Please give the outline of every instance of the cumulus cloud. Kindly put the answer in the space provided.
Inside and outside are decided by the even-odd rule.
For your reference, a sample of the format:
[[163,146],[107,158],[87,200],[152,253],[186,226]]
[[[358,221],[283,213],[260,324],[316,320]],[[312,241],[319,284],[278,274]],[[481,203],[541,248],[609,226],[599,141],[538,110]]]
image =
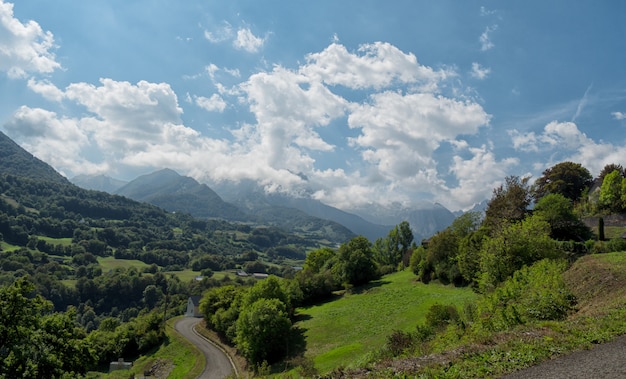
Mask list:
[[481,51],[486,51],[491,49],[495,46],[491,39],[491,34],[498,29],[498,25],[493,25],[491,26],[487,26],[484,31],[479,37],[479,41],[481,45]]
[[14,17],[13,10],[13,4],[0,1],[0,43],[0,70],[6,72],[10,78],[24,78],[30,73],[49,73],[61,67],[52,51],[55,47],[53,34],[48,31],[44,31],[38,23],[34,21],[23,23]]
[[222,112],[226,109],[227,104],[222,97],[217,94],[213,94],[210,98],[200,96],[195,98],[195,103],[200,107],[210,112]]
[[[455,73],[421,65],[414,56],[385,43],[366,45],[351,53],[343,46],[333,43],[321,52],[309,55],[304,64],[292,69],[276,65],[269,71],[257,72],[229,90],[223,88],[209,97],[187,95],[187,101],[210,111],[222,112],[228,104],[246,107],[253,118],[247,122],[230,126],[230,139],[211,138],[185,125],[177,96],[169,84],[143,81],[133,83],[104,78],[97,84],[73,83],[62,90],[45,81],[31,81],[29,87],[52,100],[64,100],[84,109],[77,117],[71,118],[41,110],[27,110],[16,115],[6,128],[12,136],[28,142],[31,149],[62,171],[74,173],[101,172],[107,163],[111,170],[170,167],[200,180],[254,180],[264,185],[268,191],[306,192],[331,204],[345,209],[376,200],[411,201],[417,192],[446,190],[445,181],[438,172],[434,153],[444,141],[465,150],[471,147],[457,140],[459,136],[473,135],[490,122],[490,117],[479,104],[467,100],[444,96],[438,91],[439,85]],[[337,87],[367,91],[371,95],[361,100],[348,100]],[[235,77],[238,72],[229,72],[215,65],[207,65],[206,72],[214,78],[220,71]],[[329,156],[322,169],[318,163],[319,156]],[[60,134],[63,127],[76,135],[70,136]],[[31,138],[31,134],[40,134],[43,138]],[[474,185],[468,179],[460,185]],[[230,102],[228,97],[235,97],[237,102]],[[346,162],[347,151],[352,161]]]
[[233,41],[233,45],[236,49],[243,50],[250,53],[255,53],[259,51],[263,46],[265,42],[265,38],[255,36],[249,28],[243,28],[238,30],[235,40]]
[[301,74],[329,85],[339,85],[354,89],[374,88],[378,89],[395,84],[416,84],[431,91],[436,89],[439,82],[457,74],[448,70],[435,70],[427,66],[419,64],[415,55],[405,53],[389,43],[377,42],[377,43],[361,45],[356,53],[349,52],[346,47],[337,43],[333,43],[321,52],[310,54],[306,57],[307,64],[300,68]]
[[[518,158],[508,158],[498,161],[493,151],[484,144],[480,147],[467,149],[472,158],[465,159],[458,155],[454,156],[450,170],[455,176],[458,181],[458,185],[447,192],[439,192],[442,194],[438,200],[446,204],[453,209],[462,209],[484,200],[491,190],[499,185],[502,181],[510,172],[513,167],[519,164]],[[486,188],[489,192],[485,192]]]
[[491,68],[486,68],[482,66],[478,63],[474,62],[473,64],[472,62],[471,76],[474,78],[481,80],[485,79],[491,72]]
[[249,27],[241,27],[235,31],[231,24],[225,22],[222,26],[212,31],[204,30],[204,37],[211,43],[217,44],[230,41],[235,49],[245,51],[249,53],[257,53],[265,44],[267,37],[259,37],[254,34]]
[[542,170],[560,161],[571,161],[579,163],[586,167],[592,173],[598,174],[605,165],[611,163],[623,163],[623,158],[626,154],[626,146],[603,142],[597,142],[587,136],[584,132],[580,131],[574,122],[560,122],[554,121],[547,124],[541,133],[528,132],[523,134],[516,130],[509,132],[516,149],[527,152],[533,152],[554,151],[553,159],[557,162],[548,162]]

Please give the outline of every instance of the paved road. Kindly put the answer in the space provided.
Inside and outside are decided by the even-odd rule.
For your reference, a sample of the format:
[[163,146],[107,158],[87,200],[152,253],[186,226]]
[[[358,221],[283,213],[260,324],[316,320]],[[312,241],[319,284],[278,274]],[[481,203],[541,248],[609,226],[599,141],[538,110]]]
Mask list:
[[178,320],[175,324],[175,329],[182,335],[201,350],[205,356],[206,362],[205,370],[196,379],[221,379],[225,378],[233,372],[233,368],[231,362],[224,352],[206,339],[194,331],[194,326],[203,319],[190,317],[185,317]]
[[572,353],[541,364],[503,377],[506,379],[537,379],[541,378],[560,379],[607,379],[626,378],[626,336],[621,336],[611,342],[598,345],[589,350],[585,350]]

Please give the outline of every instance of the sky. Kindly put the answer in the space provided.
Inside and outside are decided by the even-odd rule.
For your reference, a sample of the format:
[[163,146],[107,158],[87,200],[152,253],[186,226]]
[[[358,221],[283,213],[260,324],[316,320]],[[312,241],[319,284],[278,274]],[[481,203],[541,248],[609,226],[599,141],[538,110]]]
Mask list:
[[56,0],[0,1],[0,130],[27,150],[70,179],[79,174],[104,175],[125,181],[166,167],[210,185],[226,181],[255,180],[267,190],[311,197],[344,210],[395,202],[410,207],[434,201],[452,210],[468,209],[489,197],[508,175],[539,177],[545,169],[565,160],[583,164],[595,178],[608,163],[626,164],[626,2],[617,1],[494,1],[360,0],[278,1]]

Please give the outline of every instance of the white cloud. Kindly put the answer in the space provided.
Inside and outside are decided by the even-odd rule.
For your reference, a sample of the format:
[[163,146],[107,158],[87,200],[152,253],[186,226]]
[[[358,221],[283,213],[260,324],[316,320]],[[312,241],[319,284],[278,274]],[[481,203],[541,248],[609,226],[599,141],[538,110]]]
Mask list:
[[212,43],[219,43],[233,39],[234,34],[232,26],[228,22],[224,22],[222,26],[212,31],[205,30],[204,35],[205,39]]
[[471,76],[474,78],[481,80],[485,79],[491,72],[491,69],[489,68],[482,67],[479,63],[473,62],[472,65]]
[[27,84],[30,89],[36,93],[40,94],[45,98],[49,100],[59,102],[63,99],[64,95],[63,91],[58,88],[53,84],[46,80],[42,81],[38,81],[30,77]]
[[222,26],[211,31],[207,30],[204,31],[204,36],[210,43],[217,44],[230,41],[235,49],[245,51],[249,53],[257,53],[265,44],[267,37],[261,37],[257,36],[247,27],[241,27],[235,32],[231,24],[224,22]]
[[408,83],[420,85],[423,89],[436,90],[438,83],[450,76],[454,76],[455,72],[443,70],[436,71],[427,66],[420,65],[413,54],[406,54],[394,46],[388,43],[377,42],[377,43],[361,45],[357,53],[351,53],[342,45],[334,43],[321,52],[310,54],[306,57],[307,64],[300,68],[300,72],[310,78],[321,81],[329,85],[341,85],[349,88],[358,89],[371,88],[378,89],[386,87],[396,83]]
[[259,51],[263,46],[266,40],[267,39],[255,36],[249,28],[242,28],[237,31],[236,39],[233,41],[233,45],[236,49],[243,50],[250,53],[255,53]]
[[494,25],[486,27],[484,32],[480,35],[479,40],[479,41],[481,45],[481,51],[486,51],[491,49],[495,46],[491,39],[491,34],[498,29],[498,25],[494,24]]
[[622,112],[619,112],[615,111],[617,112],[612,112],[611,115],[612,115],[614,119],[618,120],[622,120],[626,119],[626,114]]
[[195,103],[200,107],[210,112],[223,112],[227,105],[223,98],[217,94],[213,94],[210,98],[200,96],[195,98]]
[[39,24],[33,20],[23,23],[14,17],[13,10],[13,4],[0,1],[0,46],[0,71],[6,71],[10,78],[24,78],[30,73],[49,73],[61,67],[52,51],[55,47],[53,34],[48,31],[44,32]]
[[[52,100],[72,102],[85,109],[77,118],[46,113],[45,122],[38,124],[34,121],[36,112],[31,112],[29,128],[24,128],[26,116],[16,114],[8,130],[44,158],[48,156],[58,170],[71,173],[100,172],[105,168],[120,172],[169,167],[200,180],[255,180],[271,191],[307,192],[334,205],[345,208],[373,201],[411,201],[417,193],[446,190],[444,179],[438,173],[434,153],[443,141],[448,142],[460,150],[469,148],[467,142],[455,141],[460,135],[472,135],[489,122],[490,117],[478,103],[438,95],[437,86],[454,73],[434,70],[419,64],[413,54],[406,54],[390,44],[379,43],[365,46],[353,54],[340,45],[332,44],[320,53],[309,55],[305,64],[293,69],[276,66],[270,71],[253,74],[238,85],[228,89],[219,83],[214,83],[220,93],[207,97],[186,96],[188,102],[212,111],[223,111],[226,106],[225,96],[235,96],[239,102],[232,106],[245,106],[253,117],[252,121],[232,126],[230,140],[212,138],[184,125],[178,98],[169,84],[142,81],[135,83],[103,79],[98,84],[72,83],[63,90],[46,81],[30,81],[30,88]],[[335,85],[366,90],[371,94],[366,99],[349,101],[336,92]],[[62,124],[76,133],[72,147],[64,148],[68,136],[51,133],[62,129]],[[207,65],[206,72],[215,78],[219,72],[235,75],[215,65]],[[46,137],[32,139],[28,134],[37,124],[44,129],[31,131]],[[321,156],[329,157],[322,170],[316,160]],[[403,91],[396,90],[401,83]]]
[[626,153],[626,146],[612,144],[604,142],[596,142],[580,131],[575,123],[554,121],[547,124],[539,135],[533,132],[525,133],[519,133],[516,129],[510,132],[517,150],[536,153],[546,151],[553,152],[552,158],[555,162],[545,162],[540,171],[560,161],[572,161],[581,164],[589,170],[593,175],[597,175],[606,164],[613,163],[623,164]]
[[445,192],[441,192],[438,201],[446,205],[451,209],[466,209],[477,203],[489,198],[493,188],[497,187],[510,172],[511,168],[519,164],[518,158],[508,158],[498,161],[491,149],[484,145],[479,148],[470,148],[468,149],[472,156],[470,159],[464,159],[458,155],[454,157],[450,170],[455,176],[458,181],[458,186],[450,189],[449,193]]

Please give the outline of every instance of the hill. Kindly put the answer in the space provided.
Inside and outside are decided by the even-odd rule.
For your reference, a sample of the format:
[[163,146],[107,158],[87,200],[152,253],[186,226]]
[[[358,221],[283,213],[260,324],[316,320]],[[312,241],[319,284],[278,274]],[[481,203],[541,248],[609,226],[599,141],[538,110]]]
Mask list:
[[115,191],[115,193],[139,201],[150,203],[172,212],[183,212],[199,218],[218,218],[235,221],[244,221],[250,219],[235,206],[224,201],[210,188],[206,184],[201,184],[189,177],[182,176],[170,169],[164,169],[137,178]]
[[101,191],[110,193],[114,193],[120,188],[127,184],[127,182],[115,179],[105,175],[84,175],[78,175],[70,179],[72,183],[80,187],[87,189]]
[[18,145],[1,131],[0,134],[0,173],[25,177],[36,179],[49,181],[62,184],[69,184],[68,180],[57,172],[49,165],[38,159]]

